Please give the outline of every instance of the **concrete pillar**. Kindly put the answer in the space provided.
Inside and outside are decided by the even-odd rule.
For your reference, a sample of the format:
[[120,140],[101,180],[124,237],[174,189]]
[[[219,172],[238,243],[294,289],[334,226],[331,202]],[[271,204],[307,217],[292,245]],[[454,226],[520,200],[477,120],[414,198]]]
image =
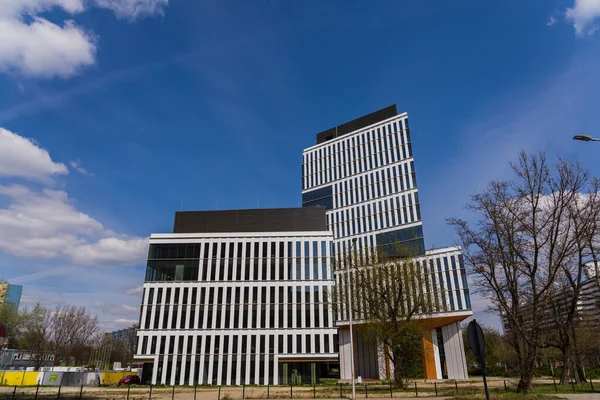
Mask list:
[[448,379],[464,380],[468,379],[468,375],[463,343],[460,327],[460,322],[455,322],[453,323],[442,327],[442,332],[448,375]]
[[437,377],[435,358],[432,340],[432,336],[431,331],[426,331],[422,333],[421,338],[422,358],[423,362],[424,378],[427,379],[436,379]]
[[339,347],[340,369],[340,379],[352,379],[351,357],[351,353],[350,334],[348,328],[343,328],[338,331],[339,337]]
[[378,343],[374,342],[371,338],[366,339],[360,330],[354,330],[354,342],[355,372],[356,376],[359,376],[363,378],[379,378],[380,375],[378,357]]

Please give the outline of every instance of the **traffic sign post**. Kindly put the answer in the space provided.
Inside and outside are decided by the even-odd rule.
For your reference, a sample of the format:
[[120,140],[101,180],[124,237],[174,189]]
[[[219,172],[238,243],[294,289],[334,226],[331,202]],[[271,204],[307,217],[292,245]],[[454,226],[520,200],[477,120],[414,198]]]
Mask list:
[[468,324],[467,331],[468,341],[471,348],[475,357],[479,360],[482,372],[484,387],[486,396],[486,400],[489,400],[489,393],[487,385],[486,375],[485,370],[485,358],[484,360],[485,345],[483,332],[479,324],[478,324],[475,319]]

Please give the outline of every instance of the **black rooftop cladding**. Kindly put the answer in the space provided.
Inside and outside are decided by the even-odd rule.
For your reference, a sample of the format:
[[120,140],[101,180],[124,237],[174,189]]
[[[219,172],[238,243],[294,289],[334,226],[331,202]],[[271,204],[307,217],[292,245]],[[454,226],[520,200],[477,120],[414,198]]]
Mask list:
[[392,117],[398,115],[396,104],[390,106],[353,120],[343,124],[319,133],[316,136],[316,144],[320,144],[326,141],[345,135],[349,133]]
[[313,231],[327,231],[325,208],[319,207],[301,208],[256,209],[238,210],[198,211],[181,211],[175,213],[173,233],[200,233],[255,232],[290,232]]

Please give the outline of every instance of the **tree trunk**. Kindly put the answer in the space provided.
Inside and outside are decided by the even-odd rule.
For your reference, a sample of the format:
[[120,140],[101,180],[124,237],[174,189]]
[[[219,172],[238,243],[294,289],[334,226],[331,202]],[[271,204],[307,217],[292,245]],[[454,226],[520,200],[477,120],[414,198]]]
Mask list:
[[530,392],[532,388],[533,373],[533,369],[535,357],[532,355],[527,357],[524,363],[520,372],[520,379],[517,386],[517,392],[525,394]]
[[403,376],[401,363],[402,357],[399,351],[393,351],[394,376],[394,381],[398,389],[407,389],[407,380],[405,376]]
[[574,326],[572,326],[572,337],[574,356],[574,374],[576,378],[577,382],[587,382],[585,375],[585,371],[583,366],[583,362],[577,341],[577,337]]
[[566,347],[562,349],[563,357],[563,366],[560,379],[560,383],[561,385],[570,383],[569,382],[570,376],[572,363],[571,356],[570,346],[566,346]]

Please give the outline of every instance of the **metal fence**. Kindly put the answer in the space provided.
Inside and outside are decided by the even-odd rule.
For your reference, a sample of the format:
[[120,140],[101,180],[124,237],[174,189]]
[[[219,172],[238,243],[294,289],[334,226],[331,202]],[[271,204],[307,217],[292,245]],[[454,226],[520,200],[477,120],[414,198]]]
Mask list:
[[[85,386],[75,387],[61,386],[57,387],[43,386],[12,387],[6,386],[0,387],[0,399],[60,400],[65,399],[110,400],[114,399],[137,400],[176,400],[224,400],[267,399],[346,399],[351,398],[352,390],[350,384],[311,386],[304,385],[276,386],[257,386],[253,385],[233,386],[158,386],[94,387]],[[379,383],[362,383],[356,385],[356,399],[375,398],[379,399],[390,398],[443,397],[465,394],[483,394],[483,383],[479,381],[414,381],[406,389],[398,389],[391,384]],[[600,393],[600,382],[589,381],[579,384],[572,382],[568,385],[559,385],[552,379],[534,381],[534,391],[544,393]],[[503,380],[488,380],[491,393],[512,392],[516,391],[516,380],[509,379]]]

